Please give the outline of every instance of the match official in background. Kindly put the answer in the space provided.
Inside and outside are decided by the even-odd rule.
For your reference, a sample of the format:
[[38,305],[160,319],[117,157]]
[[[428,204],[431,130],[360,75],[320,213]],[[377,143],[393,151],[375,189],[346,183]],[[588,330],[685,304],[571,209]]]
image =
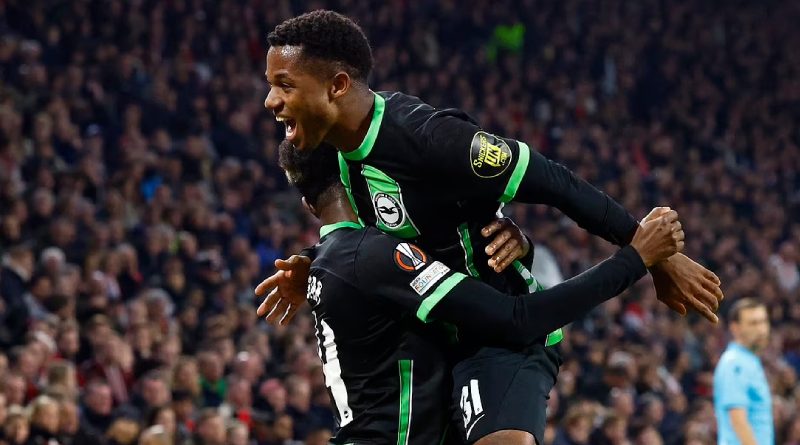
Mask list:
[[770,325],[766,308],[764,304],[754,299],[744,298],[735,303],[728,312],[729,328],[733,338],[720,359],[714,374],[714,400],[715,412],[718,424],[718,445],[773,445],[775,441],[770,388],[758,353],[768,346]]

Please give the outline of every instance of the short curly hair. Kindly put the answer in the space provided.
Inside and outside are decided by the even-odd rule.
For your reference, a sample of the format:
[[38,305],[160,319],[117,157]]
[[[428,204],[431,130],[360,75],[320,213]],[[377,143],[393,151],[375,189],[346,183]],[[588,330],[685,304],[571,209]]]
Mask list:
[[372,53],[368,39],[360,27],[351,19],[341,14],[328,10],[316,10],[287,20],[280,24],[269,34],[267,39],[270,46],[301,46],[305,56],[342,64],[344,69],[354,78],[366,82],[373,65]]
[[315,207],[322,202],[339,196],[334,194],[343,191],[341,183],[336,149],[326,143],[313,150],[305,151],[297,150],[291,142],[284,140],[279,147],[279,165],[285,172],[289,183],[296,187],[305,198],[307,203]]

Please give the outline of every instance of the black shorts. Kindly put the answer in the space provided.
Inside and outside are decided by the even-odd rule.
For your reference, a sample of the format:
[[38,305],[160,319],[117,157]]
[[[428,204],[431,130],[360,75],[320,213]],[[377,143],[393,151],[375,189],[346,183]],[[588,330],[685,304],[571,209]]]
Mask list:
[[546,406],[550,391],[555,384],[561,360],[556,348],[536,344],[523,353],[497,348],[481,348],[474,354],[456,364],[453,370],[453,388],[451,406],[453,424],[464,442],[470,444],[491,433],[502,430],[520,430],[530,432],[539,444],[543,443],[546,415]]

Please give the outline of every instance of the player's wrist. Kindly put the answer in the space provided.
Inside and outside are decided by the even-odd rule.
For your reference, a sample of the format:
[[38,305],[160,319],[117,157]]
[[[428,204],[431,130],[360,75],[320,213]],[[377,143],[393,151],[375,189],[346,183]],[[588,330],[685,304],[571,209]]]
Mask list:
[[673,256],[651,265],[648,268],[651,272],[656,271],[654,272],[668,273],[669,269],[670,271],[675,264],[671,261],[677,254],[673,255]]

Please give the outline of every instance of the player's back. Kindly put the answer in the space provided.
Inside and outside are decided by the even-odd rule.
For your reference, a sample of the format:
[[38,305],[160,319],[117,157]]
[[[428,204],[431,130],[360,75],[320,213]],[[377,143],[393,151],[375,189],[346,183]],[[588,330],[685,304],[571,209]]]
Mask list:
[[414,315],[390,301],[372,296],[359,288],[355,270],[355,260],[360,244],[379,233],[373,228],[358,230],[346,224],[333,232],[324,229],[309,276],[308,299],[314,316],[320,355],[328,388],[341,429],[335,435],[332,443],[375,444],[395,443],[424,444],[440,443],[447,422],[450,381],[450,367],[446,359],[446,334],[435,324],[423,325]]

